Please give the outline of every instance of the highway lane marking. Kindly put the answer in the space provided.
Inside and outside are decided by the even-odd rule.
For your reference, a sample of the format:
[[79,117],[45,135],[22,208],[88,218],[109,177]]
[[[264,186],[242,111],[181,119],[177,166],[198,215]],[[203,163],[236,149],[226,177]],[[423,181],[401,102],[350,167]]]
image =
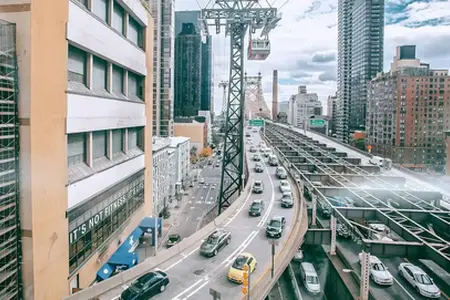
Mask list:
[[[227,227],[236,217],[237,216],[238,216],[244,207],[247,203],[247,202],[252,194],[251,191],[250,191],[247,197],[242,205],[236,212],[224,225],[224,227]],[[253,185],[253,179],[251,184]]]
[[270,184],[272,189],[272,193],[269,205],[267,209],[257,226],[261,228],[263,227],[267,220],[272,209],[273,209],[275,197],[275,190],[273,180],[268,168],[267,165],[264,165],[266,170],[266,173],[269,179]]
[[194,253],[198,250],[199,250],[200,247],[199,246],[197,247],[187,254],[184,254],[184,251],[183,254],[183,258],[180,259],[175,262],[171,265],[162,271],[166,272],[168,271],[180,263]]
[[405,287],[401,284],[400,283],[395,277],[393,277],[394,281],[399,285],[410,298],[415,300],[415,298],[409,293]]

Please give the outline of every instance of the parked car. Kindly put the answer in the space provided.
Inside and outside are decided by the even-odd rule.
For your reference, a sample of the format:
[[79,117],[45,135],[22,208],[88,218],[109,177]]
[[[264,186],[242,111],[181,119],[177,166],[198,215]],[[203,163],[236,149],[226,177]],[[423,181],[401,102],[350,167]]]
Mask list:
[[256,173],[262,173],[264,170],[263,166],[261,166],[263,165],[257,162],[256,164],[255,162],[255,166],[254,169]]
[[156,270],[147,273],[143,275],[136,280],[125,290],[121,293],[120,300],[139,300],[148,299],[164,291],[166,287],[170,281],[166,273],[160,270]]
[[280,166],[276,168],[276,174],[277,178],[282,179],[287,179],[287,173],[284,167],[282,167]]
[[249,206],[249,215],[252,216],[261,216],[261,214],[265,207],[265,204],[263,200],[253,200],[253,201]]
[[286,221],[285,217],[281,216],[275,216],[271,218],[267,224],[266,229],[266,236],[272,238],[279,238],[281,237],[286,225]]
[[291,188],[289,182],[286,180],[281,180],[280,183],[280,187],[279,185],[280,190],[282,193],[287,192],[291,192]]
[[[378,257],[371,255],[370,256],[369,260],[370,262],[370,267],[369,271],[370,273],[370,277],[376,284],[381,285],[392,285],[393,283],[393,277],[386,266],[380,261]],[[359,261],[361,264],[362,257],[362,253],[360,253],[359,256]]]
[[319,294],[321,292],[321,288],[318,276],[313,264],[309,262],[302,262],[300,266],[300,275],[304,285],[307,291],[312,294],[315,295]]
[[255,258],[252,254],[245,252],[243,252],[237,256],[234,262],[230,267],[228,272],[228,276],[227,276],[230,281],[240,284],[242,284],[242,283],[244,279],[244,267],[246,264],[249,268],[249,273],[253,273],[256,268],[257,264],[257,262]]
[[166,244],[167,248],[169,248],[177,244],[181,241],[181,236],[178,234],[170,234],[168,237],[167,243]]
[[199,178],[198,183],[200,184],[204,184],[205,183],[205,179],[203,178]]
[[260,180],[255,180],[253,184],[253,185],[252,189],[253,193],[263,193],[264,189],[264,186],[262,181]]
[[433,279],[424,272],[421,268],[410,263],[401,263],[398,268],[400,276],[401,276],[410,284],[416,289],[419,294],[425,297],[432,298],[441,298],[441,293],[438,287],[434,283]]
[[292,208],[294,204],[294,199],[293,201],[292,193],[290,192],[284,192],[282,196],[280,202],[281,200],[281,207],[286,208]]
[[270,156],[269,154],[269,159],[268,161],[270,166],[278,166],[278,159],[276,155],[272,154]]
[[200,248],[200,254],[205,256],[208,257],[216,256],[220,250],[231,242],[231,233],[228,231],[221,229],[219,229],[210,234],[202,244]]

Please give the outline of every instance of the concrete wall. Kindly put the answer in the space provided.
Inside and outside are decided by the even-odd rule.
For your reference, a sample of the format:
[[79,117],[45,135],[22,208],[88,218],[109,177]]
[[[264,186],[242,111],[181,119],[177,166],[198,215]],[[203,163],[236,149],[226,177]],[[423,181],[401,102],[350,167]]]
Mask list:
[[174,123],[174,136],[180,136],[189,137],[190,139],[191,146],[196,146],[198,151],[202,150],[204,146],[206,141],[205,128],[205,123]]

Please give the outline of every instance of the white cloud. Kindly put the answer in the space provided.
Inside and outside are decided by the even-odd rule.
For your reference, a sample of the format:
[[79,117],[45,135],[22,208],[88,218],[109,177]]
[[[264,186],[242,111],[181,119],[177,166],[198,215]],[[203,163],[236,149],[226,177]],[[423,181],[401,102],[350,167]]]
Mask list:
[[[271,99],[272,73],[274,69],[279,69],[279,79],[288,80],[290,84],[279,84],[279,101],[286,101],[292,93],[296,93],[298,84],[307,84],[308,91],[318,93],[320,100],[325,104],[327,96],[336,92],[336,81],[320,81],[319,76],[323,79],[332,79],[332,73],[336,73],[336,61],[320,62],[317,57],[323,57],[337,52],[337,0],[289,0],[281,10],[282,18],[278,27],[271,32],[271,54],[266,61],[261,62],[249,61],[245,62],[247,72],[250,76],[262,72],[264,95],[267,103],[271,108]],[[389,68],[396,46],[403,44],[417,44],[417,56],[424,62],[430,63],[432,67],[450,69],[450,11],[450,1],[430,0],[425,2],[409,0],[386,0],[386,19],[391,22],[385,28],[384,63],[385,71]],[[222,80],[228,80],[229,72],[229,44],[226,40],[223,33],[217,37],[212,29],[214,48],[214,74],[215,86],[214,91],[216,112],[221,107],[222,95],[222,90],[218,88],[218,83]],[[177,0],[176,5],[176,10],[199,10],[197,0]],[[211,0],[198,0],[200,6],[204,7]],[[286,0],[277,0],[274,7],[279,7]],[[271,4],[275,0],[268,0]]]

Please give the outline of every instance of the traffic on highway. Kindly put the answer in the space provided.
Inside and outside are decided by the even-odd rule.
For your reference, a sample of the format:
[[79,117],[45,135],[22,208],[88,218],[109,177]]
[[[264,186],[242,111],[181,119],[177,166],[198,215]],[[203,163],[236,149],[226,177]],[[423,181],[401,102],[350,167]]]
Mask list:
[[[99,299],[117,300],[138,299],[136,295],[142,295],[156,299],[211,299],[210,288],[220,292],[222,299],[236,299],[242,297],[243,265],[249,266],[251,286],[255,286],[259,279],[271,266],[271,246],[268,240],[275,239],[279,240],[279,245],[276,249],[276,254],[280,251],[289,234],[298,201],[293,201],[292,205],[283,208],[281,199],[289,194],[292,200],[290,182],[285,179],[282,184],[276,174],[276,164],[269,162],[268,152],[269,146],[262,141],[257,130],[247,132],[247,158],[254,154],[256,149],[261,158],[259,162],[249,161],[249,182],[252,186],[252,190],[234,216],[219,227],[202,241],[186,249],[179,255],[161,264],[158,268],[143,276],[142,283],[139,283],[140,279],[132,283],[116,288],[100,296]],[[253,215],[254,203],[263,203],[258,214]],[[255,163],[262,163],[263,172],[257,172],[253,170]],[[148,279],[149,274],[153,274],[153,279]]]

